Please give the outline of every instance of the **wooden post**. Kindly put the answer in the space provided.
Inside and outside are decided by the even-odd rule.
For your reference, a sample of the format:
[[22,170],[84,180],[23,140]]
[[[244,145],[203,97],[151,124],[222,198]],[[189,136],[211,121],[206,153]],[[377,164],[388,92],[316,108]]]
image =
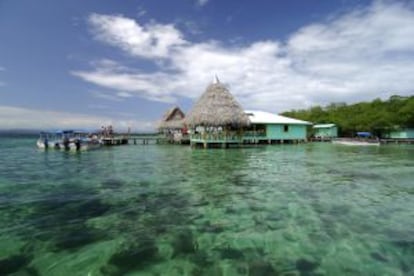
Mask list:
[[257,138],[256,128],[256,124],[254,124],[253,127],[253,135],[254,139],[253,137],[253,143],[256,144],[257,144],[257,140],[256,136]]

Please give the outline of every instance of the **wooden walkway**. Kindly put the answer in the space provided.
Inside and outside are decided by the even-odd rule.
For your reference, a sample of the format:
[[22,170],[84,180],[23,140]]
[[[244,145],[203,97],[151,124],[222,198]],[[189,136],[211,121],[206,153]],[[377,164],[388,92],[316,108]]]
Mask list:
[[128,138],[122,137],[106,137],[101,139],[101,143],[105,146],[125,145],[128,144]]
[[[222,139],[218,139],[215,137],[197,137],[191,139],[191,146],[194,147],[200,146],[205,148],[214,147],[219,147],[226,148],[230,146],[240,146],[243,144],[274,144],[293,143],[293,144],[305,142],[307,140],[273,140],[261,139],[264,137],[225,137]],[[136,145],[146,145],[163,144],[172,143],[168,138],[163,135],[158,135],[144,134],[140,135],[134,134],[136,135],[126,135],[103,138],[101,141],[104,146],[114,146],[131,144]],[[380,144],[414,144],[414,139],[380,139]],[[329,142],[332,140],[324,138],[326,139],[310,139],[311,142]],[[188,139],[180,144],[189,144],[190,140]]]
[[133,144],[135,145],[142,144],[140,145],[156,144],[160,144],[165,142],[165,137],[157,135],[151,135],[153,136],[145,135],[133,135],[135,136],[131,136],[127,139]]
[[101,141],[104,146],[115,146],[131,144],[138,145],[158,144],[163,143],[165,139],[163,136],[155,135],[121,135],[123,136],[106,137],[101,139]]
[[414,139],[380,139],[380,143],[383,144],[414,144]]

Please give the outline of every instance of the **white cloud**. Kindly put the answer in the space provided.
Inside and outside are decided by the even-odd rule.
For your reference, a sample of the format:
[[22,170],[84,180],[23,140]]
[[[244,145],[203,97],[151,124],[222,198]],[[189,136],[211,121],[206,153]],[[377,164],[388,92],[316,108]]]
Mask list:
[[197,2],[196,2],[198,6],[202,7],[203,6],[207,4],[209,0],[197,0]]
[[146,10],[142,7],[138,7],[137,17],[139,18],[145,16],[147,14],[147,10]]
[[203,43],[194,43],[184,40],[182,33],[172,25],[151,24],[142,25],[131,19],[122,16],[94,14],[89,18],[96,37],[107,44],[117,47],[136,58],[144,58],[153,61],[159,70],[151,73],[141,73],[113,62],[96,63],[92,71],[77,71],[71,72],[84,80],[113,90],[115,94],[121,91],[156,101],[171,102],[181,97],[196,98],[202,93],[215,73],[225,82],[230,84],[231,91],[246,109],[262,109],[275,112],[338,101],[352,102],[359,100],[369,100],[379,96],[386,97],[396,93],[403,95],[413,94],[412,77],[414,73],[414,7],[405,3],[376,2],[370,6],[356,10],[327,21],[306,26],[291,34],[287,41],[258,41],[242,47],[226,46],[216,41],[207,41]]
[[190,20],[186,20],[181,18],[179,18],[174,21],[174,26],[180,26],[184,33],[188,33],[192,35],[197,35],[202,34],[202,30],[198,23],[194,21]]
[[128,98],[133,97],[133,95],[127,92],[118,92],[116,95],[121,98]]
[[116,102],[122,101],[122,98],[121,98],[116,95],[111,94],[113,93],[108,93],[97,91],[92,91],[91,94],[96,98],[102,99],[110,101],[118,101]]
[[[147,74],[134,73],[127,70],[120,71],[118,66],[115,66],[111,68],[98,68],[94,71],[89,72],[83,71],[74,71],[72,74],[81,78],[86,81],[90,82],[103,87],[116,90],[115,95],[99,92],[93,92],[94,96],[107,99],[108,100],[120,101],[125,94],[133,96],[133,94],[141,96],[150,100],[170,103],[175,101],[171,95],[168,95],[164,89],[174,85],[174,81],[171,81],[172,76],[166,73],[161,72],[157,73]],[[119,95],[119,90],[124,90],[123,94]]]
[[88,104],[88,109],[93,109],[104,110],[109,108],[109,106],[100,104]]
[[163,58],[167,57],[171,54],[175,47],[185,44],[185,42],[181,37],[181,33],[175,29],[173,25],[164,25],[154,23],[142,26],[132,19],[124,17],[120,15],[116,16],[93,14],[89,17],[89,22],[93,28],[94,33],[97,39],[114,46],[119,47],[132,55],[145,58]]
[[72,128],[99,129],[101,125],[113,125],[116,131],[126,131],[129,126],[132,131],[153,131],[156,127],[155,122],[131,120],[123,120],[115,118],[103,117],[82,114],[52,111],[29,109],[19,107],[7,106],[0,106],[0,128],[6,129],[21,128],[28,128],[32,129],[37,128],[41,129],[62,128]]

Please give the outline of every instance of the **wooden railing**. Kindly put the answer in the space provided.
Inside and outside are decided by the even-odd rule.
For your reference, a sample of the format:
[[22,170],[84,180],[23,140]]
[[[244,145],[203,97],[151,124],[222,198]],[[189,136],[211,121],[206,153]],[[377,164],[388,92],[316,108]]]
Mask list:
[[241,136],[236,133],[226,133],[228,134],[222,133],[195,133],[197,134],[192,134],[190,139],[193,141],[196,140],[205,141],[209,141],[213,142],[214,141],[221,142],[240,141],[242,140],[242,136]]
[[253,138],[255,137],[260,138],[264,138],[266,137],[266,133],[264,132],[250,131],[246,131],[243,133],[243,137],[246,138],[246,137],[249,138]]

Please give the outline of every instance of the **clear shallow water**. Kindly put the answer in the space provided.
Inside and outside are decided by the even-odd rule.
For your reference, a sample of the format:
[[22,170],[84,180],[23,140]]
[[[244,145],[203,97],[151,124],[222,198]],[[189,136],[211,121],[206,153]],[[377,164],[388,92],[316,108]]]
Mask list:
[[223,150],[193,150],[182,146],[131,145],[79,153],[37,151],[34,145],[36,138],[8,138],[0,137],[0,275],[294,275],[414,275],[414,146],[391,146],[363,148],[326,144],[292,145]]

